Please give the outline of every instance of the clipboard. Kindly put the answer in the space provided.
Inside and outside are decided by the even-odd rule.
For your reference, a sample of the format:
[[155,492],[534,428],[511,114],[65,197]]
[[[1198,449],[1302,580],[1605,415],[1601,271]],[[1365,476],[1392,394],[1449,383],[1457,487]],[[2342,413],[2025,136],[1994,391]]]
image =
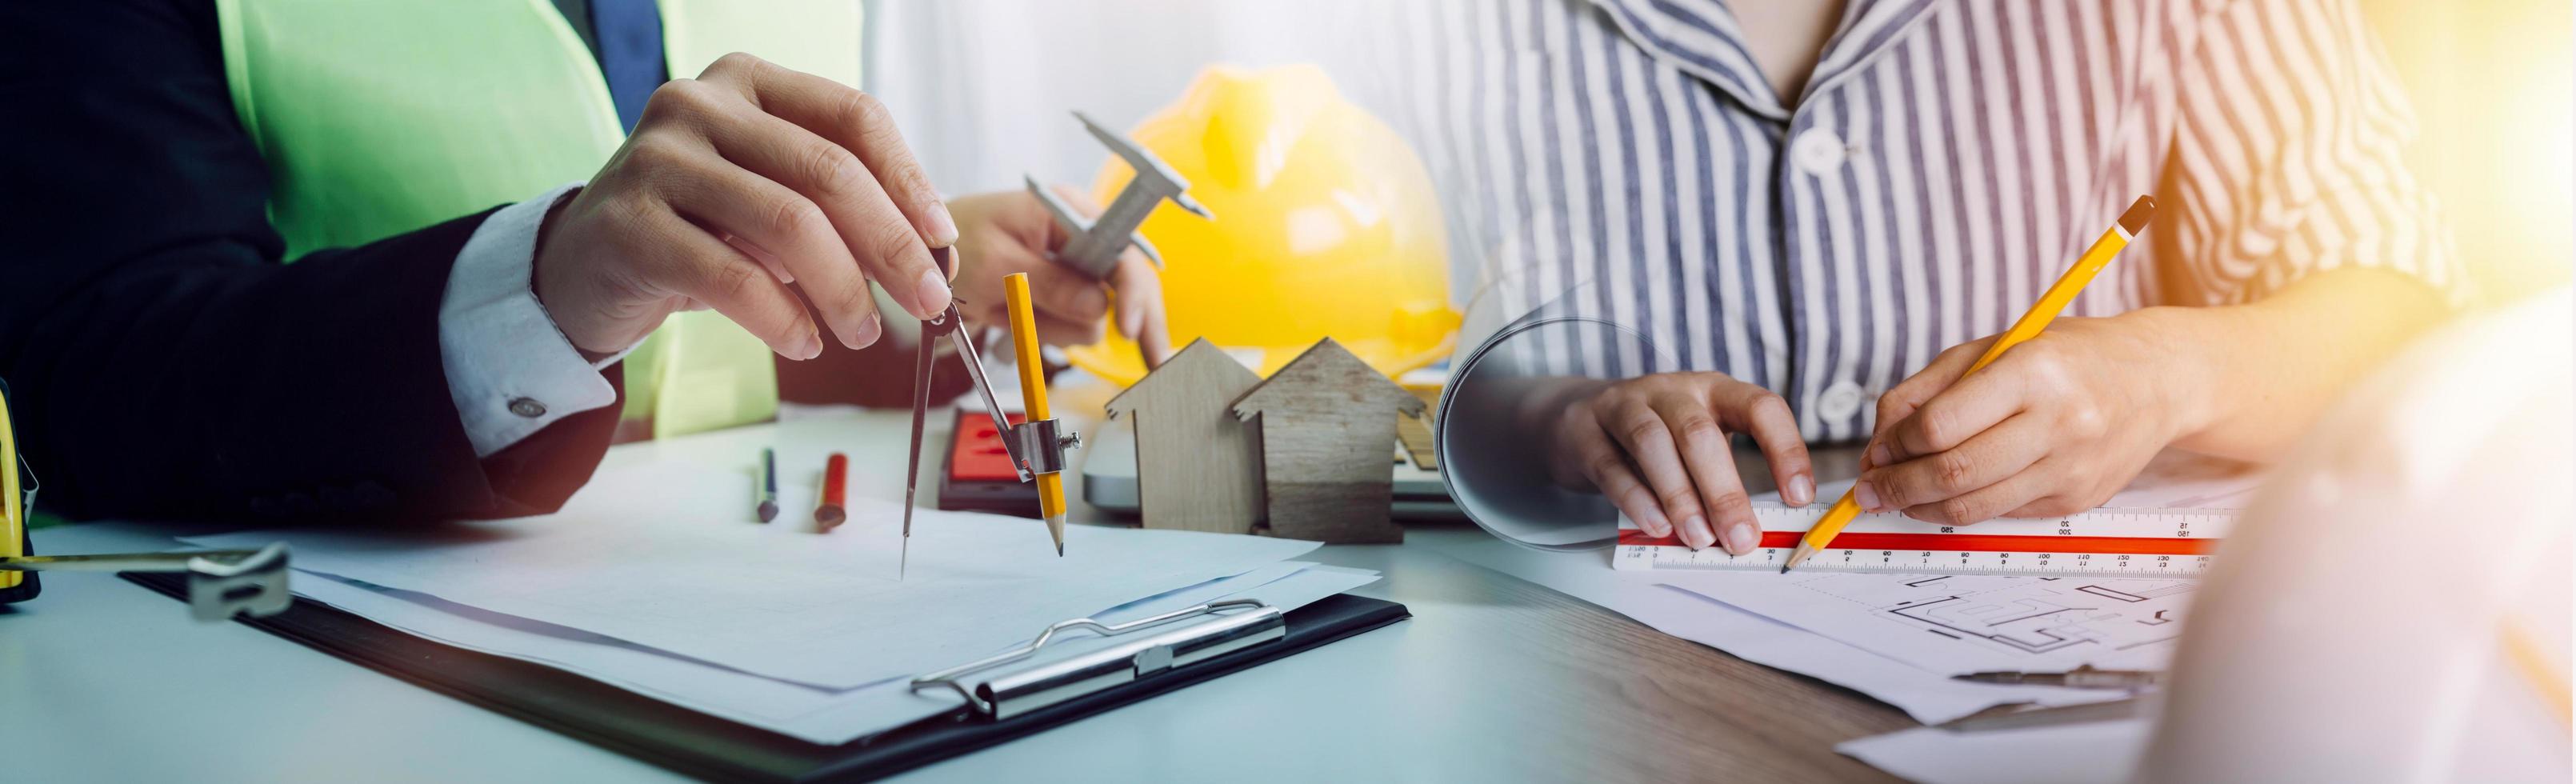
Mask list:
[[[1275,616],[1279,637],[1256,644],[1238,644],[1246,628],[1208,637],[1201,656],[1145,677],[1117,678],[1106,688],[1064,692],[1062,678],[1023,678],[1019,708],[970,704],[960,709],[835,746],[814,744],[714,717],[544,665],[445,645],[402,632],[320,603],[298,598],[283,614],[240,618],[244,623],[412,683],[624,755],[695,777],[727,781],[810,782],[874,779],[972,752],[1337,641],[1411,617],[1403,604],[1342,593]],[[128,572],[123,578],[183,601],[188,595],[183,575]],[[1005,663],[988,659],[931,675],[961,675]],[[1267,625],[1246,615],[1228,616],[1238,628]],[[985,684],[1009,679],[998,674]]]

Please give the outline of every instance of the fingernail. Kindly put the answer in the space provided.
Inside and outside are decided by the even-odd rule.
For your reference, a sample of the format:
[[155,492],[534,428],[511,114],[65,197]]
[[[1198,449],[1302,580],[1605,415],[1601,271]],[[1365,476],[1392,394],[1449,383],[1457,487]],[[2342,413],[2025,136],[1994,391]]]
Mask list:
[[1884,442],[1871,446],[1867,456],[1872,467],[1892,464],[1892,453]]
[[959,231],[949,211],[944,204],[934,204],[928,212],[929,235],[926,239],[927,245],[934,248],[944,248],[953,245],[959,236]]
[[821,350],[821,339],[816,328],[809,326],[808,330],[801,336],[796,344],[791,347],[792,358],[800,360],[807,360],[818,356]]
[[949,306],[951,298],[951,293],[946,280],[939,270],[924,270],[916,288],[917,316],[926,320],[937,316]]
[[1682,527],[1682,538],[1685,544],[1695,550],[1705,548],[1715,543],[1715,537],[1703,517],[1694,514],[1685,520]]
[[1786,490],[1786,499],[1791,505],[1802,506],[1812,503],[1814,499],[1815,489],[1813,480],[1809,475],[1801,474],[1793,477]]
[[1752,524],[1738,522],[1727,531],[1727,547],[1730,552],[1738,556],[1748,554],[1759,545],[1759,533]]
[[879,340],[882,334],[881,320],[879,316],[872,314],[854,330],[855,344],[850,347],[856,349],[866,348]]
[[1869,512],[1877,512],[1881,510],[1877,493],[1868,481],[1862,481],[1855,484],[1853,492],[1857,503],[1862,510]]

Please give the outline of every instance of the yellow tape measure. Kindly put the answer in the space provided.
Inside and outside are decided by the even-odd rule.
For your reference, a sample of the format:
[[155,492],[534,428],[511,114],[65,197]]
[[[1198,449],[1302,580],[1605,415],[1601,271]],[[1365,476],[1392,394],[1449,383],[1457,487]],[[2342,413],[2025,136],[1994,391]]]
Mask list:
[[[0,557],[28,556],[26,545],[27,510],[22,495],[20,466],[4,387],[0,387]],[[25,579],[20,572],[0,571],[0,590],[16,589]]]

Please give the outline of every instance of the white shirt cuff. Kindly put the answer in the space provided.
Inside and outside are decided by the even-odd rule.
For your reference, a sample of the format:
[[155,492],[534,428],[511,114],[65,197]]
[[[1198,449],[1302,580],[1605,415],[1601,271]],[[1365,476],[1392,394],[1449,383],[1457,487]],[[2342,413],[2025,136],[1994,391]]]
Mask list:
[[555,325],[532,289],[533,258],[540,225],[553,204],[583,183],[571,183],[530,200],[502,208],[489,216],[462,247],[447,280],[439,315],[441,357],[452,398],[477,457],[489,457],[562,418],[615,403],[616,391],[600,371],[621,359],[632,347],[597,362],[586,361]]

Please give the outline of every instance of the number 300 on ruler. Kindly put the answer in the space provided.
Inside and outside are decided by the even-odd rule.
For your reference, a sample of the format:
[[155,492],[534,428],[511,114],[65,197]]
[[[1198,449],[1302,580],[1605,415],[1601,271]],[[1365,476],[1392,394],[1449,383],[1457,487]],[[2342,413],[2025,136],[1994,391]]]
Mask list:
[[[2234,510],[2102,509],[2062,518],[2000,519],[1968,526],[1940,526],[1892,514],[1862,515],[1845,528],[1832,544],[1799,567],[1799,571],[1849,571],[1951,574],[2047,575],[2107,575],[2145,577],[2195,577],[2208,567],[2210,551],[2235,518]],[[1758,550],[1736,557],[1715,546],[1694,552],[1673,537],[1650,537],[1623,518],[1612,563],[1617,569],[1779,569],[1802,535],[1824,513],[1822,505],[1805,509],[1758,505],[1754,511],[1765,532]]]

